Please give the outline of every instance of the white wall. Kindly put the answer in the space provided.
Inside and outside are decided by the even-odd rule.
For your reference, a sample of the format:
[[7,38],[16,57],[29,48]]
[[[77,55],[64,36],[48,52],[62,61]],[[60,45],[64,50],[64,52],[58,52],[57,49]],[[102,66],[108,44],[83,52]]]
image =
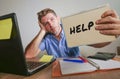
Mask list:
[[[39,27],[37,23],[37,17],[36,13],[41,10],[48,7],[54,9],[59,16],[60,14],[60,17],[68,16],[68,15],[72,14],[85,10],[89,9],[94,8],[97,6],[102,5],[108,3],[109,3],[111,7],[117,11],[120,16],[120,12],[119,5],[120,1],[118,0],[0,0],[0,15],[9,14],[7,13],[15,12],[17,14],[18,22],[21,34],[23,44],[24,48],[25,48],[27,44],[31,41],[38,32],[39,31]],[[112,45],[115,46],[118,44],[119,44],[120,46],[119,41],[116,41],[118,42]],[[81,47],[81,49],[86,47],[82,46],[84,47]],[[109,50],[111,49],[106,49]]]

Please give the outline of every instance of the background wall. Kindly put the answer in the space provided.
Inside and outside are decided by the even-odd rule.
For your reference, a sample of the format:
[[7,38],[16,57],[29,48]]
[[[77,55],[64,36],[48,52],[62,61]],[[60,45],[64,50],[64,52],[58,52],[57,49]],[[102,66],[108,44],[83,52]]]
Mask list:
[[[119,5],[120,1],[118,0],[0,0],[0,15],[9,14],[7,13],[15,12],[17,14],[18,22],[21,34],[23,44],[24,48],[25,48],[27,44],[31,41],[38,32],[40,29],[37,22],[38,22],[37,19],[37,15],[36,13],[41,10],[48,7],[54,9],[59,16],[60,14],[60,17],[62,17],[70,15],[81,11],[86,10],[97,7],[98,6],[108,3],[110,4],[111,8],[115,9],[118,13],[120,16],[120,10]],[[114,51],[112,50],[117,51],[115,50],[114,50],[117,45],[120,45],[119,42],[120,42],[118,39],[116,42],[111,45],[106,48],[108,49],[104,48],[104,50],[109,50]],[[83,52],[86,48],[86,46],[80,46],[81,49],[83,49]],[[87,48],[88,50],[90,49],[88,48]],[[103,48],[102,49],[103,51]],[[112,48],[114,49],[111,49]]]

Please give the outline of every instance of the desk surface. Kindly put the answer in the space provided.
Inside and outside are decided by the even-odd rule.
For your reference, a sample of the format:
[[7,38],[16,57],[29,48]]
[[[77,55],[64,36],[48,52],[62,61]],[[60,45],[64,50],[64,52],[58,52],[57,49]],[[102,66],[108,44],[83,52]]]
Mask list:
[[54,78],[52,78],[51,74],[52,70],[52,65],[51,65],[46,68],[40,71],[33,75],[29,76],[23,76],[11,74],[4,73],[0,73],[0,79],[116,79],[120,79],[120,69],[118,70],[103,71],[90,73],[86,74],[73,75],[69,76],[65,76]]

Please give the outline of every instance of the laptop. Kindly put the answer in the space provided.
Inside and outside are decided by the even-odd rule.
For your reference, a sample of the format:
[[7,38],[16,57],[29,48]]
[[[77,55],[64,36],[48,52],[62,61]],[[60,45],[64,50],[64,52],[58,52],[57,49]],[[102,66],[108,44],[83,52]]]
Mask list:
[[0,16],[0,72],[7,73],[22,75],[27,75],[25,76],[33,74],[37,72],[51,64],[51,63],[55,61],[54,57],[50,62],[39,62],[31,61],[27,61],[24,54],[24,50],[22,45],[21,36],[20,38],[20,33],[17,20],[16,13],[12,13],[8,14]]

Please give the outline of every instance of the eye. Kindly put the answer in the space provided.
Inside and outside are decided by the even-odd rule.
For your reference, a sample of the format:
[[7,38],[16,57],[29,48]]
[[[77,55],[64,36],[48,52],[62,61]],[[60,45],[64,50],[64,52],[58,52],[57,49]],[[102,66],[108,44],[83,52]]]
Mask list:
[[54,18],[51,18],[51,21],[54,21]]

